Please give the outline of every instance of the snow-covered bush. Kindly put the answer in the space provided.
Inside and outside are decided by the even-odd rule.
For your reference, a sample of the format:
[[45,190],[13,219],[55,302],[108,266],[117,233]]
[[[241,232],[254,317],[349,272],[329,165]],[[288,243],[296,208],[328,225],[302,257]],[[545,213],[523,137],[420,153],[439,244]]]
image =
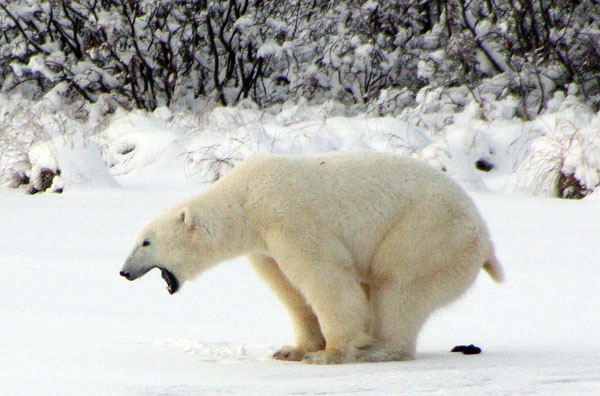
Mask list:
[[33,106],[28,100],[12,101],[2,98],[0,106],[0,183],[9,183],[15,188],[25,184],[31,186],[30,192],[45,190],[50,186],[53,176],[60,173],[55,163],[51,162],[38,167],[33,163],[32,156],[35,156],[35,147],[37,143],[49,139],[51,135],[50,129],[58,129],[59,125],[48,118],[48,114],[44,105]]
[[76,114],[57,107],[55,103],[48,99],[33,101],[18,97],[9,99],[0,96],[0,184],[10,184],[14,189],[26,184],[28,193],[32,194],[47,190],[58,192],[73,185],[90,183],[106,185],[115,184],[102,158],[99,143],[92,138],[94,122],[84,122],[77,118]]
[[124,106],[149,110],[175,104],[194,108],[199,98],[211,97],[228,106],[248,97],[261,106],[302,98],[321,102],[332,99],[347,104],[367,105],[381,113],[398,113],[421,88],[450,90],[463,85],[482,107],[490,99],[519,98],[518,115],[530,118],[542,112],[553,93],[575,82],[580,86],[580,94],[596,105],[600,104],[600,26],[600,9],[594,1],[543,0],[539,1],[429,0],[423,1],[325,0],[261,1],[239,0],[174,1],[84,0],[70,1],[15,0],[0,4],[0,80],[3,92],[17,92],[37,100],[53,89],[65,101],[82,100],[95,102],[108,95]]
[[600,114],[590,111],[589,105],[584,104],[573,96],[567,96],[557,93],[549,102],[548,109],[545,114],[528,123],[533,133],[526,156],[520,164],[517,172],[521,179],[518,185],[527,192],[565,198],[582,198],[600,187]]

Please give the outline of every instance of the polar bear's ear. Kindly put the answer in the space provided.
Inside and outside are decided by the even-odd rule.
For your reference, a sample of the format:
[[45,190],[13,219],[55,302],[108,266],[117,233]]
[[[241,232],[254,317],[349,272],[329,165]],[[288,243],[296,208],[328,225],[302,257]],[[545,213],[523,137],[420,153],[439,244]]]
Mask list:
[[178,212],[177,218],[178,220],[186,224],[185,225],[191,228],[194,226],[193,218],[189,208],[185,207]]

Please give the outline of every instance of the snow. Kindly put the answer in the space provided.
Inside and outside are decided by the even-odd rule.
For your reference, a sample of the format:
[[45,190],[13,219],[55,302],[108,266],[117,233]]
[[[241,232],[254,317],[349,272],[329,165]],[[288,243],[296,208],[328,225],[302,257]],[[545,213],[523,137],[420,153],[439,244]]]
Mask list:
[[[300,104],[276,113],[259,113],[251,105],[242,109],[218,108],[203,118],[202,128],[192,120],[163,109],[152,113],[118,112],[101,134],[68,145],[54,144],[60,149],[55,157],[40,154],[40,161],[55,161],[63,170],[65,193],[28,196],[21,191],[0,187],[0,263],[4,279],[0,292],[2,328],[0,339],[0,394],[155,395],[244,394],[366,394],[370,395],[439,393],[446,394],[598,394],[600,390],[600,296],[596,287],[600,283],[598,237],[600,230],[600,196],[595,192],[579,202],[523,194],[518,181],[526,151],[558,136],[556,128],[534,134],[541,121],[522,122],[511,118],[483,121],[479,109],[469,106],[440,132],[398,118],[350,117],[330,105],[317,108]],[[242,257],[223,264],[185,285],[181,292],[170,296],[156,270],[135,282],[127,282],[117,274],[139,228],[163,210],[202,190],[213,177],[198,171],[197,166],[228,158],[232,164],[256,152],[313,152],[332,150],[379,150],[419,156],[443,167],[469,191],[488,223],[508,280],[502,285],[494,284],[483,272],[465,298],[433,315],[421,335],[416,360],[410,362],[317,366],[271,360],[270,355],[281,346],[293,342],[288,315]],[[592,127],[598,123],[598,115],[580,116],[565,104],[555,120],[571,120],[588,142],[596,138]],[[498,167],[488,173],[473,171],[472,160],[486,153]],[[449,353],[452,346],[471,343],[483,348],[481,355],[467,356]],[[568,166],[584,168],[569,158]],[[213,172],[226,172],[229,165]]]
[[257,57],[261,58],[265,58],[271,56],[279,56],[283,53],[283,49],[277,42],[270,40],[272,41],[268,41],[260,46],[257,52]]
[[[485,193],[473,194],[489,224],[508,278],[506,284],[499,287],[482,274],[473,290],[459,302],[433,316],[421,337],[417,359],[411,362],[319,367],[269,360],[269,356],[278,346],[291,342],[292,332],[286,314],[263,284],[253,274],[243,258],[226,263],[185,286],[179,295],[169,296],[157,272],[131,284],[117,275],[136,230],[158,212],[200,189],[197,185],[158,190],[149,184],[147,188],[74,189],[59,196],[50,194],[28,197],[4,189],[0,194],[2,223],[1,258],[5,281],[1,292],[4,335],[0,338],[0,393],[5,394],[314,394],[372,394],[441,392],[446,393],[597,393],[600,389],[600,342],[597,286],[600,276],[595,268],[600,256],[597,247],[598,223],[580,221],[600,217],[597,198],[580,202],[498,196]],[[448,353],[452,345],[473,343],[484,349],[482,355],[466,356]]]

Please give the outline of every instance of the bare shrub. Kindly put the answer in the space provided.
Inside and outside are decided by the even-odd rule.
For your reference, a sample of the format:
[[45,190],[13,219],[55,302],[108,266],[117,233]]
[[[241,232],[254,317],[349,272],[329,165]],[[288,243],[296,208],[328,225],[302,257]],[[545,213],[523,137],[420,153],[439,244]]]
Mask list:
[[[596,27],[600,12],[597,1],[531,0],[488,1],[484,0],[392,0],[388,1],[348,0],[251,1],[247,0],[161,1],[154,0],[70,1],[14,0],[0,4],[0,81],[4,92],[18,92],[31,99],[38,99],[58,87],[65,101],[82,100],[93,103],[108,95],[124,107],[150,110],[176,104],[193,108],[205,98],[212,97],[222,105],[232,105],[248,97],[263,107],[301,98],[322,102],[333,99],[346,104],[367,106],[379,100],[378,111],[387,114],[406,104],[405,93],[410,97],[427,85],[446,89],[466,85],[474,99],[482,105],[483,94],[494,95],[496,100],[512,95],[520,99],[519,116],[531,118],[542,112],[553,92],[574,83],[580,87],[580,94],[597,106],[600,102],[600,30]],[[505,76],[503,85],[497,86],[498,76]]]
[[56,107],[51,101],[45,100],[34,102],[22,99],[17,99],[7,104],[6,109],[10,109],[0,115],[0,184],[8,184],[15,188],[26,185],[29,193],[44,191],[50,187],[55,176],[59,176],[61,172],[56,161],[52,140],[55,136],[62,136],[67,143],[71,136],[80,132],[79,128],[73,128],[77,122],[69,118],[69,114],[58,111]]
[[598,145],[598,134],[589,135],[588,131],[581,131],[571,126],[567,127],[563,125],[552,135],[548,134],[541,136],[533,141],[528,154],[520,167],[519,173],[526,176],[526,180],[522,180],[521,185],[533,192],[540,192],[546,195],[569,199],[579,199],[583,198],[600,186],[600,149]]

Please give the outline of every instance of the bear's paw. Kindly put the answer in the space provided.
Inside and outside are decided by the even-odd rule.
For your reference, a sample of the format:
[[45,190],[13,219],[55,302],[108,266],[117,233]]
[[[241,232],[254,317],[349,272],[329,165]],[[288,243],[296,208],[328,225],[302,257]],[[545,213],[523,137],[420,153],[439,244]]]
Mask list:
[[273,358],[278,360],[289,361],[301,361],[306,357],[306,352],[301,348],[290,346],[285,346],[280,349],[274,353]]
[[335,364],[339,364],[348,362],[347,356],[341,351],[336,349],[328,349],[319,351],[306,354],[305,359],[304,357],[303,362],[310,364],[318,365]]

